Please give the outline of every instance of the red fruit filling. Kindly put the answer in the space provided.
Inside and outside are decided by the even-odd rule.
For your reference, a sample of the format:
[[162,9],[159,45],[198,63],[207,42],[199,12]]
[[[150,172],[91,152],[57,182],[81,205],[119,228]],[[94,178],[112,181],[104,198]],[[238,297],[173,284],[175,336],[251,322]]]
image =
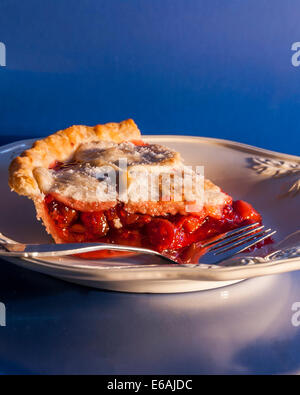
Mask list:
[[[47,195],[44,201],[46,209],[60,239],[64,242],[102,242],[146,247],[170,254],[178,253],[189,245],[243,225],[261,221],[261,217],[249,203],[240,200],[224,207],[222,219],[216,219],[209,216],[183,215],[167,215],[160,217],[154,217],[144,214],[130,214],[125,210],[124,205],[120,203],[116,207],[101,211],[87,212],[76,210],[56,200],[54,196]],[[96,258],[120,254],[120,252],[115,253],[99,251],[91,253],[79,254],[85,258]],[[263,244],[270,242],[266,240]]]

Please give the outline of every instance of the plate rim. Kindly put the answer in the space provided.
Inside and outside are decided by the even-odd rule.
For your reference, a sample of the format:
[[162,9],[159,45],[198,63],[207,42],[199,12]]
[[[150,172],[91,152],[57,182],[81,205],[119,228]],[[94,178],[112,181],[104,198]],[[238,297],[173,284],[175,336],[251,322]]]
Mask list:
[[[267,154],[269,156],[277,157],[280,156],[280,157],[295,161],[295,160],[300,163],[300,156],[280,152],[271,150],[264,148],[251,145],[232,140],[201,136],[195,136],[180,134],[146,134],[141,137],[148,139],[153,139],[157,138],[164,139],[168,139],[170,138],[182,140],[182,139],[193,140],[201,140],[202,142],[211,143],[218,145],[224,146],[228,148],[232,148],[244,151],[251,153],[255,152],[259,152]],[[0,146],[0,154],[7,152],[7,150],[16,149],[15,144],[21,145],[25,145],[29,143],[45,138],[45,137],[32,138],[24,139],[13,142]]]

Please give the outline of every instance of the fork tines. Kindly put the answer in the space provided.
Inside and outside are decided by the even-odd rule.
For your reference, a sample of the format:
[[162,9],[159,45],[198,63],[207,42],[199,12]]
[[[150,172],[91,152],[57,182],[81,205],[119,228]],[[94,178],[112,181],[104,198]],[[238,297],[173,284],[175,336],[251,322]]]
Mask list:
[[202,247],[207,248],[210,255],[214,255],[219,261],[224,260],[253,246],[258,243],[270,237],[276,233],[276,231],[271,231],[271,229],[264,229],[264,226],[257,222],[255,223],[238,228],[211,239],[202,245]]

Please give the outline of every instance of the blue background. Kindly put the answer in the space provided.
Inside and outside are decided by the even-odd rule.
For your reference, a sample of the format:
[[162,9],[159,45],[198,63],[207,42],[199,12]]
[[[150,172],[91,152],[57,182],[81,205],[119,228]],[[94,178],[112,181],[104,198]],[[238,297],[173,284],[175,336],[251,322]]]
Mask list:
[[0,67],[0,134],[11,139],[45,135],[70,125],[79,123],[92,125],[109,121],[119,121],[132,116],[144,133],[176,133],[225,138],[288,153],[299,154],[300,67],[293,67],[291,46],[293,42],[300,41],[299,0],[255,0],[249,1],[221,0],[53,0],[48,2],[37,0],[0,0],[0,41],[5,43],[7,51],[7,67]]

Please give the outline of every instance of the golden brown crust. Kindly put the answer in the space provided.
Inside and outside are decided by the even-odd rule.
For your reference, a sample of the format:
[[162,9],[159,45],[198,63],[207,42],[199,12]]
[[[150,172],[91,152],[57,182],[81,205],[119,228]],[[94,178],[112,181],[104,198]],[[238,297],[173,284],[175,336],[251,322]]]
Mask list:
[[128,140],[141,139],[141,133],[132,118],[118,123],[109,123],[92,127],[80,125],[75,125],[63,130],[61,130],[43,139],[36,141],[31,148],[25,151],[11,162],[9,169],[9,187],[20,195],[25,195],[30,197],[39,196],[41,193],[34,176],[34,169],[37,167],[44,167],[48,168],[56,161],[64,162],[70,159],[81,143],[85,142],[101,140],[119,142]]

